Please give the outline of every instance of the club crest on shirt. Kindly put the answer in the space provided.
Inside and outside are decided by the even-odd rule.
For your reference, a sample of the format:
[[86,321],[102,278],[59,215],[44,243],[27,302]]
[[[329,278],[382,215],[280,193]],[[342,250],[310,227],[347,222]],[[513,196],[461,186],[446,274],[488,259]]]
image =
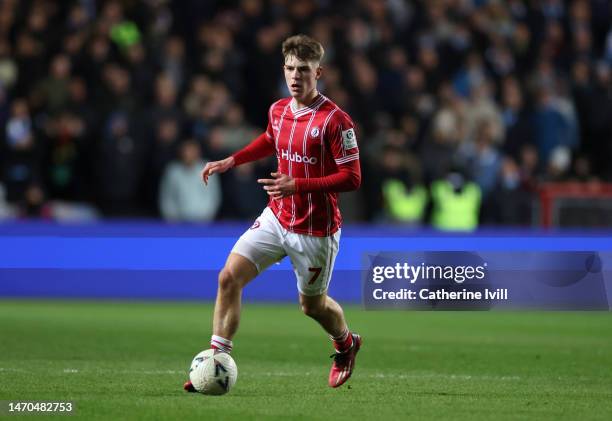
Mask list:
[[319,136],[320,132],[318,127],[315,127],[311,129],[310,134],[312,138],[317,138]]

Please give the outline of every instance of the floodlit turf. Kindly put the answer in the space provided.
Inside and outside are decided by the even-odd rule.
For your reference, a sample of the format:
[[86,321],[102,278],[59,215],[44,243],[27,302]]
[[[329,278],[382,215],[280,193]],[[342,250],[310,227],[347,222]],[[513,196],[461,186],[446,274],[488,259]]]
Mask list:
[[365,312],[358,308],[346,309],[351,326],[363,335],[364,343],[353,378],[343,388],[332,390],[326,385],[332,347],[323,332],[310,320],[300,314],[296,305],[245,305],[240,333],[235,339],[234,357],[239,367],[238,383],[228,396],[216,397],[188,394],[181,389],[191,357],[207,346],[212,307],[207,304],[24,301],[0,301],[0,400],[74,401],[78,419],[307,419],[439,419],[612,419],[612,313],[390,312]]

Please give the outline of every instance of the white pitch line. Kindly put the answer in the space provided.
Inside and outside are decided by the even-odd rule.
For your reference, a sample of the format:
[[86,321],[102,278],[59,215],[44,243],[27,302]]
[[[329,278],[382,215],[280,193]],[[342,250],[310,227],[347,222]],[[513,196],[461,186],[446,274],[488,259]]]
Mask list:
[[[358,376],[373,379],[391,379],[391,380],[435,378],[451,380],[502,381],[518,381],[522,379],[520,376],[513,375],[505,376],[481,375],[457,374],[427,373],[411,373],[401,374],[387,373],[365,374],[358,373]],[[59,370],[63,373],[68,374],[82,374],[103,373],[137,375],[188,375],[188,370],[126,370],[104,369],[84,369],[66,368]],[[268,377],[300,377],[318,375],[312,372],[280,372],[258,372],[244,373],[241,375],[251,378],[263,376]],[[0,372],[12,372],[27,373],[29,370],[17,368],[5,367],[0,367]],[[586,380],[582,378],[577,380]]]
[[[406,373],[402,374],[390,373],[363,374],[358,368],[357,376],[361,378],[376,379],[389,379],[393,380],[398,379],[437,379],[464,381],[466,380],[481,381],[517,381],[536,378],[539,376],[529,376],[523,377],[515,375],[498,376],[492,375],[450,374],[438,373]],[[140,375],[179,375],[188,376],[188,369],[182,370],[120,370],[108,368],[85,369],[65,368],[63,369],[55,369],[49,370],[54,373],[91,375],[100,373],[111,374]],[[263,376],[268,377],[291,377],[322,376],[327,373],[322,372],[288,372],[284,371],[270,372],[261,372],[253,371],[251,372],[242,372],[240,377],[255,378]],[[555,378],[560,381],[590,381],[601,380],[601,378],[582,376],[575,377],[561,376]],[[0,367],[0,372],[31,373],[33,370],[20,368],[6,367]]]
[[28,372],[28,370],[16,368],[6,368],[0,367],[0,372]]
[[502,376],[480,375],[454,374],[429,373],[399,374],[389,374],[380,373],[366,376],[370,378],[383,378],[400,379],[423,378],[439,378],[455,380],[493,380],[512,381],[521,380],[521,377],[517,376]]
[[[455,374],[429,373],[396,374],[390,373],[362,374],[360,372],[357,376],[375,379],[380,379],[384,378],[389,379],[408,379],[431,378],[438,378],[450,380],[483,380],[506,381],[514,381],[521,380],[521,377],[517,376],[503,376],[481,375]],[[315,373],[307,372],[302,373],[292,372],[266,372],[262,373],[243,374],[243,376],[254,377],[260,376],[273,377],[300,377],[313,375]]]

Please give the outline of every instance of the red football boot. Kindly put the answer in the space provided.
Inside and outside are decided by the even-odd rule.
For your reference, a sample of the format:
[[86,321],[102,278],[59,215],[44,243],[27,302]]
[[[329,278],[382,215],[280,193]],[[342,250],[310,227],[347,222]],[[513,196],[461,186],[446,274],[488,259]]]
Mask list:
[[188,392],[194,393],[197,392],[193,385],[191,381],[189,380],[183,385],[183,389]]
[[329,375],[329,386],[335,388],[339,387],[347,381],[351,376],[355,363],[356,355],[360,348],[362,343],[361,337],[357,334],[352,333],[353,343],[351,347],[346,351],[342,352],[337,352],[331,356],[334,360]]

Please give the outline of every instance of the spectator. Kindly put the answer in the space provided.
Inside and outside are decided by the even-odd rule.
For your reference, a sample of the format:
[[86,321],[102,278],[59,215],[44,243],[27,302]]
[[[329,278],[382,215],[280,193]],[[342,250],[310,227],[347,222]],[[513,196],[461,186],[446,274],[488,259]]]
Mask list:
[[385,214],[385,220],[416,226],[420,225],[424,220],[428,197],[427,192],[421,181],[420,168],[414,156],[406,154],[402,149],[388,144],[383,153],[383,167],[381,185]]
[[487,124],[491,136],[491,140],[497,145],[503,143],[504,139],[503,125],[501,112],[498,106],[493,99],[492,84],[487,80],[482,80],[481,82],[471,87],[469,101],[465,108],[465,134],[466,138],[473,141],[478,135],[478,131],[483,124]]
[[157,204],[159,196],[159,187],[162,176],[169,163],[174,160],[177,155],[181,132],[179,122],[175,119],[171,117],[165,117],[154,125],[155,131],[150,153],[151,160],[148,164],[146,182],[147,205],[157,209]]
[[421,151],[421,157],[426,183],[430,183],[434,180],[444,177],[453,165],[456,153],[460,143],[465,137],[465,118],[463,117],[462,104],[461,100],[457,98],[449,84],[445,84],[440,88],[442,101],[441,106],[434,117],[430,134],[423,145]]
[[84,120],[71,112],[65,111],[48,119],[45,128],[45,166],[47,170],[44,175],[49,193],[53,198],[75,201],[82,200],[85,196],[90,187],[86,183],[88,179],[85,168],[80,163],[79,156],[85,155],[84,149],[89,147],[87,143],[87,127]]
[[507,78],[503,81],[502,90],[502,110],[503,138],[505,139],[502,146],[505,153],[515,158],[519,156],[520,150],[524,144],[530,144],[534,143],[534,139],[532,115],[525,105],[524,101],[524,97],[518,81],[514,78]]
[[147,53],[146,47],[141,43],[134,43],[125,49],[124,53],[132,82],[132,87],[133,91],[138,97],[140,102],[146,104],[150,103],[153,99],[153,95],[150,89],[155,79],[154,67]]
[[431,185],[432,215],[432,225],[436,228],[441,230],[462,231],[471,231],[477,228],[478,224],[481,201],[481,192],[479,186],[467,179],[463,173],[456,168],[452,168],[445,177],[434,181]]
[[180,91],[183,87],[186,79],[190,78],[191,69],[186,56],[184,43],[181,37],[175,36],[171,36],[166,40],[163,51],[162,50],[158,61],[161,72],[169,78],[175,88]]
[[41,186],[37,184],[32,184],[26,188],[22,203],[20,205],[18,211],[19,216],[25,218],[33,218],[50,219],[52,216],[52,212],[51,207],[47,201],[45,194]]
[[243,108],[238,103],[232,103],[228,108],[224,117],[223,123],[220,127],[219,150],[222,150],[221,154],[226,155],[242,148],[260,133],[255,128],[247,124],[244,118]]
[[501,162],[501,156],[494,143],[494,123],[490,121],[482,121],[476,129],[475,140],[472,142],[464,142],[458,152],[471,179],[475,181],[479,186],[484,200],[488,199],[490,194],[495,186],[500,168]]
[[10,117],[6,124],[4,137],[6,143],[3,147],[3,171],[2,180],[6,187],[8,202],[17,202],[21,200],[28,186],[32,183],[41,179],[41,148],[34,130],[27,102],[23,99],[16,99],[12,104]]
[[68,88],[71,72],[71,64],[67,55],[56,55],[53,60],[49,71],[50,75],[42,81],[38,86],[36,99],[52,114],[57,112],[63,108],[68,101],[69,95],[69,88]]
[[144,214],[143,205],[142,190],[147,163],[147,150],[145,142],[136,129],[133,119],[124,112],[117,112],[110,115],[105,124],[103,137],[96,150],[96,169],[95,169],[98,199],[105,216],[125,217]]
[[183,121],[183,115],[180,110],[178,100],[178,91],[172,79],[167,74],[159,73],[155,82],[155,100],[146,117],[150,121],[157,122],[165,118],[172,118],[179,122],[179,127],[182,127]]
[[500,176],[491,194],[494,199],[488,202],[484,207],[481,220],[483,224],[492,225],[528,226],[531,222],[532,216],[532,206],[533,198],[532,194],[521,181],[520,169],[514,159],[510,157],[504,157],[501,164],[500,171]]
[[18,74],[18,66],[12,54],[12,49],[11,45],[7,40],[0,37],[0,86],[6,90],[10,90],[15,85]]
[[578,142],[575,123],[569,115],[563,114],[550,89],[541,88],[537,94],[537,107],[534,114],[534,123],[538,153],[542,164],[547,166],[552,153],[557,147],[562,146],[569,148],[575,148]]
[[179,151],[179,160],[170,163],[162,177],[160,189],[159,204],[163,218],[168,221],[183,221],[192,222],[213,220],[221,203],[221,190],[218,178],[211,178],[207,186],[202,185],[201,171],[205,163],[201,156],[201,150],[199,144],[193,140],[187,140],[181,144]]

